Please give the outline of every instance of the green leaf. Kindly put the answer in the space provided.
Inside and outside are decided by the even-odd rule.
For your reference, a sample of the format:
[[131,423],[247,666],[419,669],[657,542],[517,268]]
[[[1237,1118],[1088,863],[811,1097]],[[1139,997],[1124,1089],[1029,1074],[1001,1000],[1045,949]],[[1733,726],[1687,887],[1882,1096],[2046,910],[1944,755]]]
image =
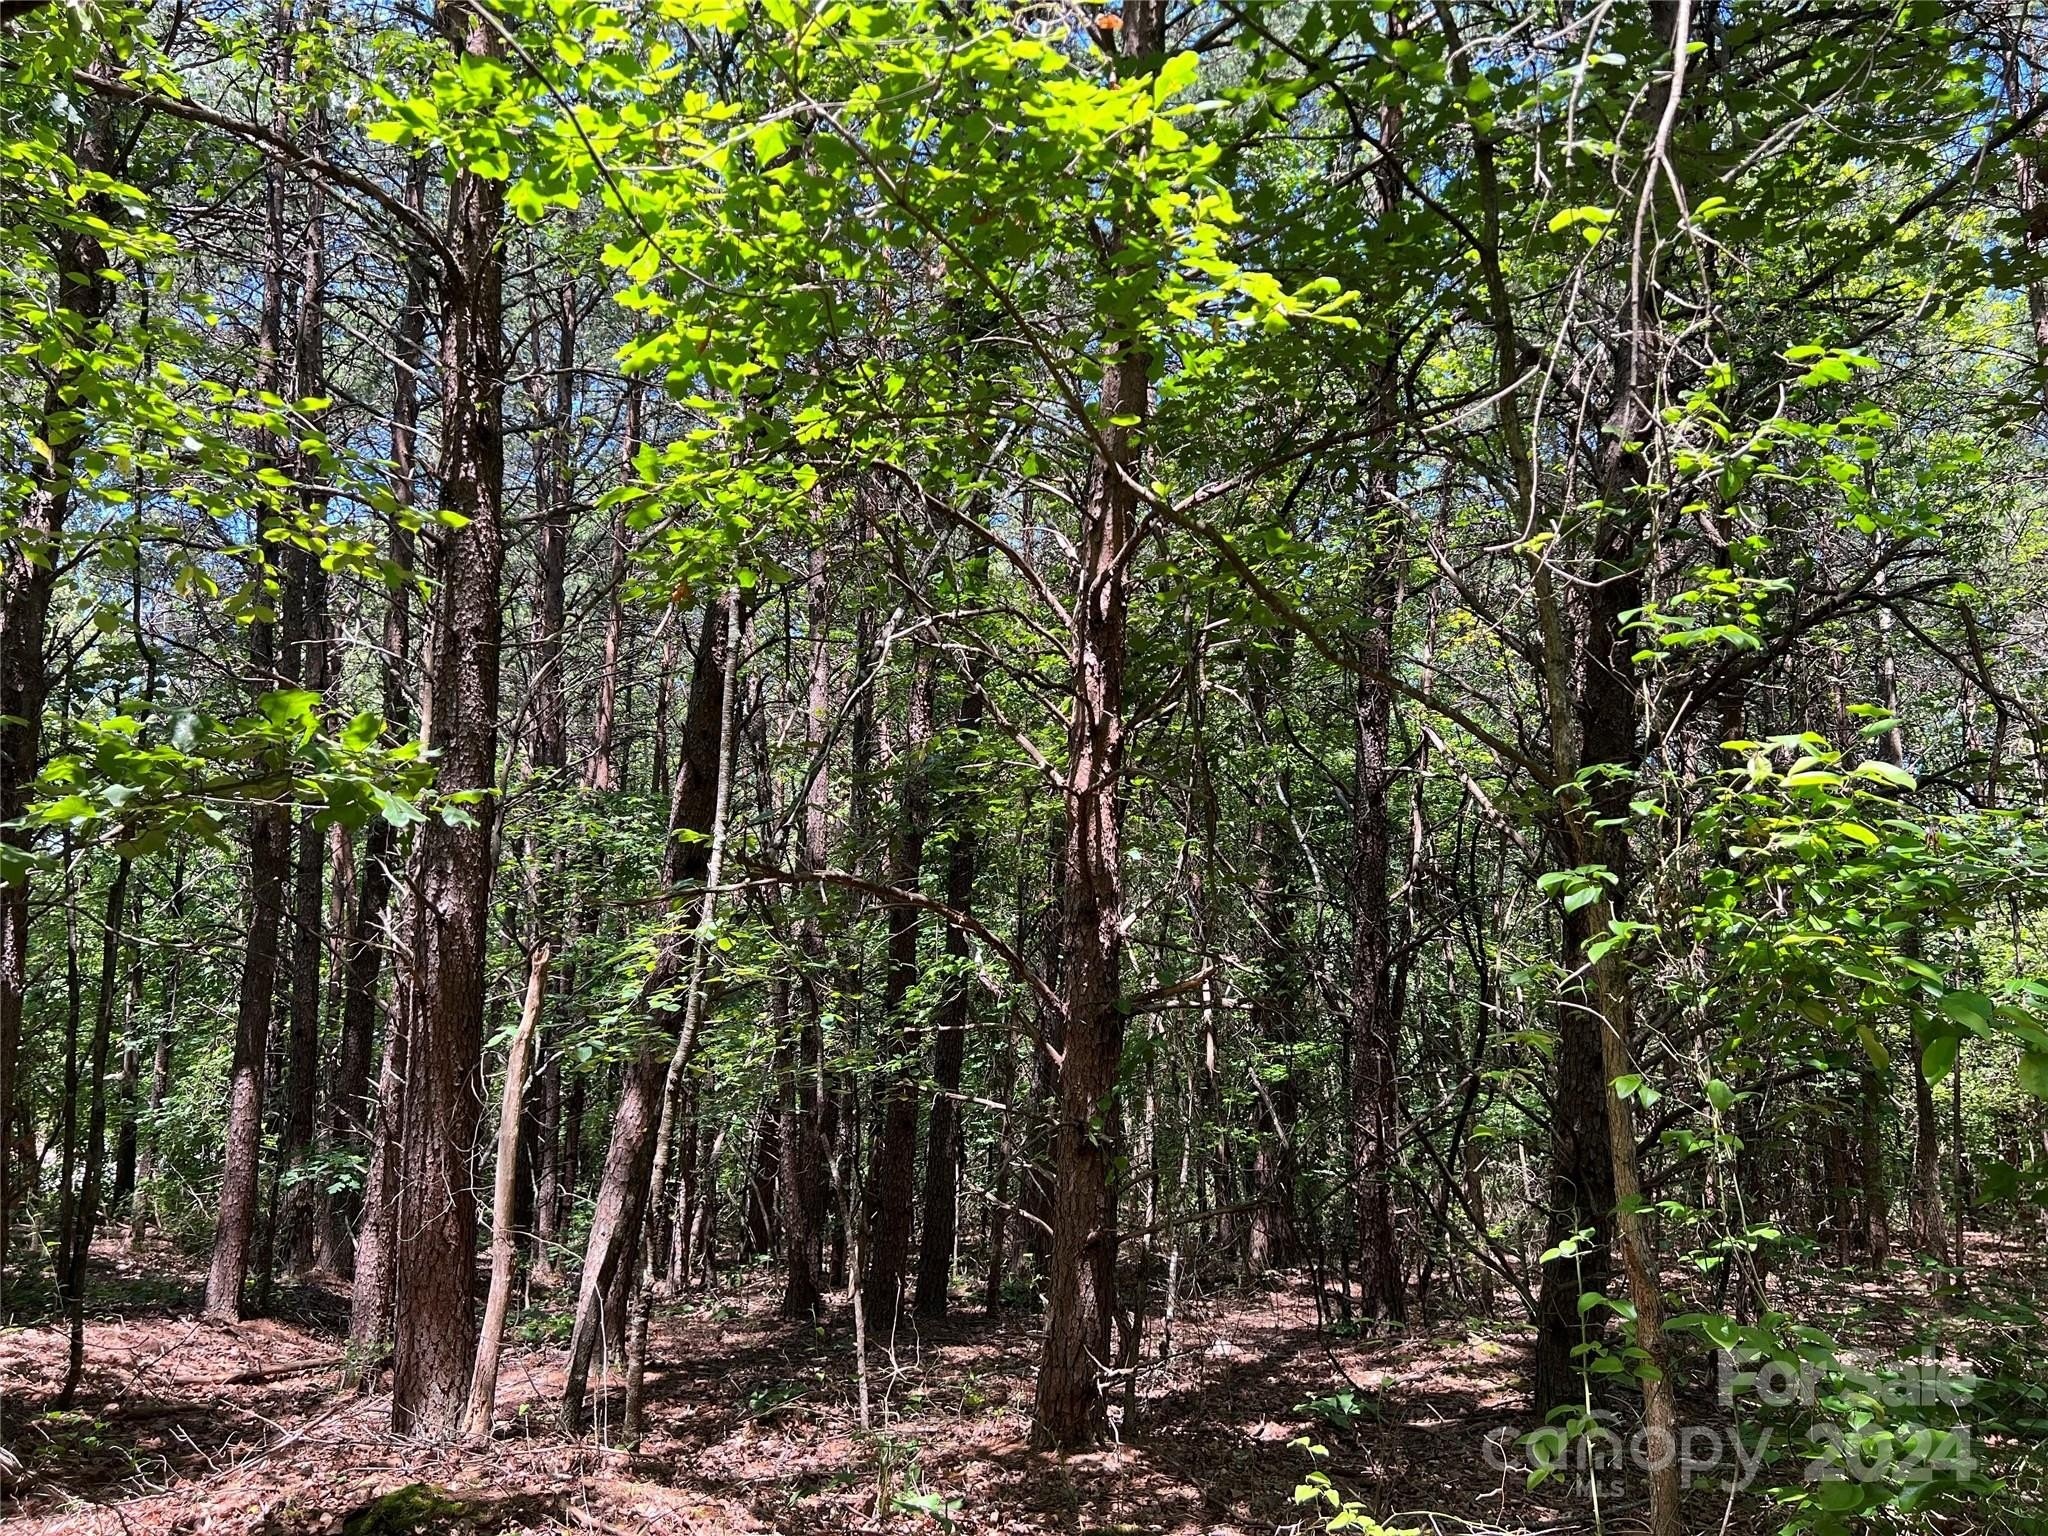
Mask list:
[[1853,771],[1853,776],[1873,781],[1887,786],[1909,791],[1917,789],[1917,779],[1911,774],[1891,764],[1874,759],[1861,762]]
[[1191,51],[1183,51],[1168,58],[1161,66],[1154,79],[1152,92],[1155,105],[1163,104],[1175,95],[1191,86],[1196,80],[1199,70],[1199,56]]
[[1981,1038],[1989,1036],[1996,1010],[1993,1000],[1981,993],[1966,991],[1950,991],[1941,996],[1938,1005],[1941,1013]]
[[1844,1477],[1838,1480],[1821,1482],[1815,1499],[1820,1508],[1833,1512],[1846,1512],[1860,1507],[1864,1499],[1863,1486]]
[[22,883],[39,862],[32,853],[8,842],[0,841],[0,883],[11,886]]
[[317,711],[320,701],[319,693],[301,689],[276,690],[261,696],[257,702],[259,711],[272,725],[282,729],[296,729],[308,739],[318,727]]
[[410,801],[379,787],[372,786],[370,792],[381,816],[392,827],[401,829],[410,824],[424,820],[424,814]]
[[383,732],[384,723],[380,716],[371,712],[361,712],[352,718],[342,732],[341,739],[343,746],[353,751],[363,751],[376,744]]
[[1547,226],[1547,232],[1555,234],[1581,224],[1593,226],[1593,232],[1597,237],[1597,231],[1612,222],[1615,216],[1612,210],[1596,206],[1588,205],[1564,209],[1552,217]]

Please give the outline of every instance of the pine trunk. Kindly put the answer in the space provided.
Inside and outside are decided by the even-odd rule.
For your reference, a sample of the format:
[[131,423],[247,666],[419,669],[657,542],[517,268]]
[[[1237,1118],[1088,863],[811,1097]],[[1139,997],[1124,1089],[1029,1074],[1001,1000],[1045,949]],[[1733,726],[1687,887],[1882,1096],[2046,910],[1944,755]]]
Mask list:
[[[1062,937],[1064,1025],[1058,1122],[1053,1133],[1054,1180],[1047,1326],[1035,1396],[1033,1440],[1040,1446],[1074,1448],[1097,1444],[1109,1434],[1108,1398],[1098,1372],[1111,1359],[1116,1310],[1117,1188],[1114,1167],[1121,1139],[1116,1087],[1124,1034],[1121,970],[1124,910],[1119,802],[1123,787],[1129,567],[1142,427],[1150,407],[1147,358],[1127,342],[1104,370],[1096,421],[1101,443],[1091,467],[1080,527],[1079,589],[1073,602],[1073,689],[1064,813],[1065,886]],[[1164,0],[1127,0],[1120,32],[1125,59],[1141,68],[1164,48]]]
[[[936,1318],[946,1315],[958,1236],[958,1189],[961,1158],[961,1091],[969,1008],[968,933],[955,923],[946,926],[945,955],[949,969],[946,990],[933,1023],[933,1096],[927,1133],[923,1207],[924,1212],[914,1306],[918,1316]],[[956,767],[948,793],[946,905],[954,912],[972,916],[978,848],[975,823],[976,802]],[[959,762],[971,754],[983,717],[982,662],[976,660],[959,708],[953,756]]]
[[[865,1306],[868,1327],[885,1340],[893,1335],[907,1267],[914,1216],[918,1106],[917,1071],[921,1030],[911,1013],[919,969],[920,911],[899,903],[889,909],[882,1034],[883,1079],[877,1095],[878,1132],[867,1183]],[[918,890],[932,809],[928,757],[932,730],[935,653],[921,646],[912,665],[898,772],[898,808],[889,851],[889,878],[895,888],[914,892]]]
[[[500,669],[503,485],[501,304],[503,183],[463,170],[450,186],[448,220],[451,260],[441,292],[441,489],[443,506],[465,520],[442,536],[428,743],[438,757],[437,793],[473,795],[464,824],[431,815],[418,828],[418,902],[412,909],[417,970],[407,1045],[395,1252],[396,1311],[392,1419],[396,1431],[446,1438],[458,1433],[475,1357],[476,1208],[470,1150],[481,1113],[482,1031],[489,935]],[[495,26],[477,13],[444,5],[436,17],[447,46],[469,59],[495,59],[503,51]]]
[[[667,1054],[645,1044],[624,1069],[584,1258],[561,1409],[565,1429],[579,1431],[590,1370],[601,1338],[619,1342],[627,1314],[655,1150]],[[707,857],[704,841],[711,831],[720,748],[720,705],[726,660],[721,643],[717,603],[707,606],[698,640],[683,731],[682,764],[675,781],[663,858],[662,887],[677,902],[704,879]],[[663,945],[643,996],[662,997],[673,992],[689,947],[672,934]],[[683,1022],[669,1005],[655,1015],[655,1022],[673,1031]]]

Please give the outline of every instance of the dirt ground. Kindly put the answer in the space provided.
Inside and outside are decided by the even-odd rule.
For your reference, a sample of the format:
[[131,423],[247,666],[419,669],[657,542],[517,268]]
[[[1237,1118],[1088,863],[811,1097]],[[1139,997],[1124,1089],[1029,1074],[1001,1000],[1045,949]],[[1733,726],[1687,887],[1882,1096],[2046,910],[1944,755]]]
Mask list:
[[[1361,1339],[1320,1333],[1307,1283],[1197,1297],[1185,1304],[1163,1360],[1154,1319],[1133,1422],[1117,1448],[1064,1458],[1030,1449],[1027,1437],[1038,1323],[1031,1316],[967,1311],[940,1325],[910,1326],[872,1361],[870,1430],[857,1423],[848,1325],[806,1328],[776,1319],[768,1273],[737,1271],[659,1313],[650,1350],[649,1433],[635,1454],[602,1445],[620,1404],[615,1382],[596,1399],[596,1436],[566,1441],[552,1423],[563,1360],[561,1316],[534,1309],[516,1316],[501,1378],[497,1435],[484,1447],[426,1446],[388,1434],[388,1396],[344,1390],[338,1365],[347,1308],[341,1294],[310,1285],[281,1291],[272,1317],[229,1328],[199,1320],[201,1273],[164,1251],[134,1256],[109,1244],[97,1252],[84,1384],[72,1410],[51,1408],[66,1349],[59,1327],[0,1334],[7,1442],[24,1463],[13,1502],[0,1505],[9,1536],[232,1532],[399,1536],[406,1523],[365,1507],[392,1491],[424,1483],[440,1530],[628,1533],[1059,1532],[1085,1536],[1269,1536],[1304,1520],[1294,1492],[1313,1464],[1388,1525],[1442,1533],[1591,1531],[1591,1502],[1562,1477],[1532,1491],[1486,1456],[1488,1431],[1525,1431],[1526,1329],[1494,1322],[1444,1322]],[[1757,1512],[1706,1484],[1694,1490],[1696,1529],[1746,1531]],[[1602,1495],[1606,1531],[1641,1530],[1639,1487]],[[1319,1464],[1293,1442],[1306,1435],[1329,1450]]]

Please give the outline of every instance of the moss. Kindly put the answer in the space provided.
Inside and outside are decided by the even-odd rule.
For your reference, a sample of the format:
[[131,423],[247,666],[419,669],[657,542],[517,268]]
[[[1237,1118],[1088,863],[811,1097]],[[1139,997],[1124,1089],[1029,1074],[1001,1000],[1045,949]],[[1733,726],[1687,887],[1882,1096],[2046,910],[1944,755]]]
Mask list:
[[345,1517],[341,1536],[496,1536],[500,1533],[548,1524],[559,1511],[558,1497],[517,1494],[496,1497],[465,1495],[434,1484],[414,1483],[390,1491],[356,1508]]
[[416,1482],[391,1491],[356,1509],[346,1517],[342,1536],[413,1536],[413,1533],[443,1531],[488,1512],[488,1506],[456,1497],[444,1488]]

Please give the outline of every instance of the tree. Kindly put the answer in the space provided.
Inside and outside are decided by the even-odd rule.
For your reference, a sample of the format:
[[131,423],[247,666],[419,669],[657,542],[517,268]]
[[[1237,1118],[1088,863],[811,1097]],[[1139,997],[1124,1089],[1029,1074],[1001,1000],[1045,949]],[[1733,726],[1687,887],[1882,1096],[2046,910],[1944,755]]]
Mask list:
[[[477,1240],[470,1148],[481,1111],[480,1078],[497,773],[496,755],[502,631],[503,487],[502,182],[462,169],[450,186],[448,262],[440,275],[441,503],[452,524],[440,535],[426,742],[439,755],[437,787],[444,810],[418,829],[413,1008],[407,1029],[395,1242],[396,1322],[392,1422],[401,1431],[451,1437],[459,1429],[475,1353],[473,1278]],[[446,6],[436,16],[442,39],[460,61],[490,61],[502,56],[504,42],[493,19],[472,9]]]

